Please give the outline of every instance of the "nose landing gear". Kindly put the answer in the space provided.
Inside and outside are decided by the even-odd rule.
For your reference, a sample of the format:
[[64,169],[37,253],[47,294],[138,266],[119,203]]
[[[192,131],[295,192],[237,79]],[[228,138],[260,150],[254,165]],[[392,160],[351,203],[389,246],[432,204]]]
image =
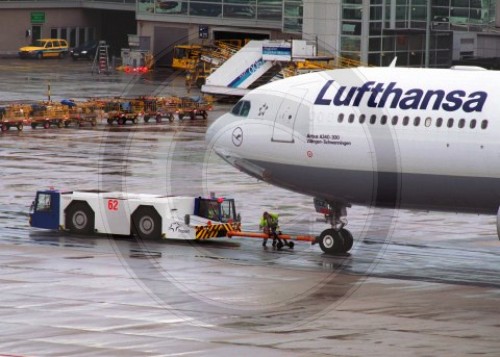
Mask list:
[[347,211],[345,205],[335,205],[328,203],[328,209],[324,211],[326,220],[332,227],[323,231],[318,238],[318,242],[322,251],[328,254],[341,254],[346,253],[353,247],[353,237],[349,230],[344,228],[347,223]]

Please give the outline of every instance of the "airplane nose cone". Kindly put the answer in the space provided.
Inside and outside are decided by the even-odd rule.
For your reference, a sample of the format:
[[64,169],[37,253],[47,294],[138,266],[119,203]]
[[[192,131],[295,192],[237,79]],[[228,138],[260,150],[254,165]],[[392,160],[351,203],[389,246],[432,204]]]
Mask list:
[[210,147],[212,147],[216,144],[217,140],[217,138],[221,135],[221,131],[224,130],[224,127],[229,124],[231,120],[228,116],[229,115],[225,114],[220,117],[208,127],[208,128],[205,135],[205,140],[206,144]]

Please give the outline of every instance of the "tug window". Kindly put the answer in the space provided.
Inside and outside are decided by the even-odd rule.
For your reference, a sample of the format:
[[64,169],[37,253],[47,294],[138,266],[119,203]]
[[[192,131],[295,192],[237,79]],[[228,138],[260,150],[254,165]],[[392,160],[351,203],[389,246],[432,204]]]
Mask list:
[[37,198],[36,207],[36,211],[50,211],[51,207],[51,195],[49,194],[39,193]]
[[470,128],[473,129],[475,128],[477,123],[475,119],[472,119],[470,123]]
[[349,123],[353,123],[355,119],[355,115],[354,114],[350,114],[348,120]]
[[241,100],[232,108],[231,112],[233,115],[245,117],[248,116],[251,106],[250,102],[245,100]]
[[483,120],[481,123],[481,129],[483,129],[483,130],[487,128],[488,124],[488,121],[487,120]]

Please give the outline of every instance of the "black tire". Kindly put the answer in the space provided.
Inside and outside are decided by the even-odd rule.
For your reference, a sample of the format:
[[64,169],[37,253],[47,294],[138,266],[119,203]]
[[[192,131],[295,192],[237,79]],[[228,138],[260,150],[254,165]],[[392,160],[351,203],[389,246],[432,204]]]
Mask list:
[[149,122],[150,116],[149,115],[145,115],[143,118],[144,122],[147,123]]
[[10,128],[9,127],[7,124],[2,124],[1,127],[1,131],[5,132],[6,131]]
[[70,230],[71,232],[79,234],[90,234],[94,232],[94,222],[95,216],[93,211],[87,203],[82,201],[73,201],[66,210],[65,223],[66,228]]
[[37,58],[35,59],[42,59],[43,58],[43,54],[40,52],[38,53],[37,53],[35,57]]
[[162,119],[162,117],[159,113],[156,117],[156,123],[161,123]]
[[111,125],[113,124],[113,119],[112,118],[108,118],[107,121],[108,124]]
[[45,121],[43,124],[43,128],[45,129],[49,129],[50,127],[50,123],[49,121]]
[[182,120],[184,118],[184,114],[179,113],[178,116],[179,120]]
[[32,129],[36,129],[37,125],[36,123],[31,123],[31,127]]
[[17,126],[17,130],[19,131],[23,131],[24,127],[25,126],[21,123],[20,122]]
[[325,229],[321,234],[319,240],[319,244],[322,251],[327,254],[333,254],[340,253],[344,252],[344,240],[340,232],[333,229]]
[[132,225],[132,232],[142,239],[160,239],[162,230],[162,221],[161,217],[157,212],[154,207],[148,206],[139,206],[136,210],[132,215],[131,219]]
[[174,116],[171,112],[168,116],[168,118],[169,122],[173,122],[174,120]]
[[125,123],[125,119],[123,118],[118,118],[117,122],[119,126],[120,125],[124,125]]
[[340,232],[344,240],[344,248],[343,252],[345,252],[345,253],[350,251],[353,245],[354,239],[353,241],[353,237],[350,231],[345,229],[341,229]]
[[59,120],[57,123],[57,127],[60,128],[61,128],[65,125],[64,124],[63,120]]
[[196,114],[194,111],[190,113],[190,119],[193,120],[196,118]]
[[206,120],[208,117],[208,113],[205,111],[203,111],[202,114],[203,119]]

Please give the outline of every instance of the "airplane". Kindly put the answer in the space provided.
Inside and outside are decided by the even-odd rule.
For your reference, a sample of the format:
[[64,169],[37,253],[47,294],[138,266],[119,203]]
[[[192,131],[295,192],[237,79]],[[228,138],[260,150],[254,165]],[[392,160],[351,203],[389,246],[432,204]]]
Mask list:
[[206,131],[206,143],[225,161],[247,174],[276,186],[314,197],[316,201],[326,203],[326,218],[331,227],[321,233],[317,241],[324,253],[333,254],[349,252],[353,244],[352,234],[346,229],[348,208],[352,205],[405,209],[415,209],[485,214],[497,214],[497,232],[500,237],[500,122],[497,118],[500,98],[500,72],[490,71],[477,67],[458,66],[446,69],[386,67],[337,69],[300,75],[272,82],[253,90],[239,100],[229,112],[221,116]]

